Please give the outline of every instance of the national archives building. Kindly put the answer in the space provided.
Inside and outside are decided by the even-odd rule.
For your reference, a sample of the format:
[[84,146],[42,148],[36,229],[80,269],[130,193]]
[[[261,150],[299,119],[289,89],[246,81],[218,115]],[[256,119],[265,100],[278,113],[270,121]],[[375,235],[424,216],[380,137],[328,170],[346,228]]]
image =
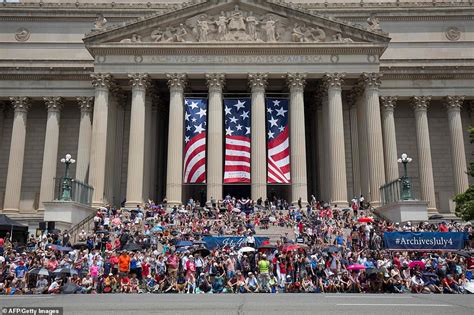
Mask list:
[[[172,204],[184,203],[189,197],[199,200],[221,199],[227,194],[255,199],[281,196],[291,202],[305,201],[312,196],[345,207],[353,197],[362,195],[375,206],[381,203],[380,186],[401,177],[403,168],[396,161],[404,152],[414,160],[408,166],[415,197],[427,201],[430,213],[448,214],[454,210],[450,198],[468,188],[467,166],[471,151],[467,129],[473,124],[474,94],[474,7],[472,1],[411,0],[311,0],[211,0],[205,1],[147,0],[20,0],[0,2],[0,212],[26,222],[41,221],[45,203],[56,197],[54,179],[64,175],[64,166],[59,160],[69,153],[78,161],[70,168],[71,176],[93,187],[92,205],[134,205],[165,198]],[[251,99],[250,150],[250,180],[244,183],[225,184],[223,179],[226,152],[225,99]],[[186,99],[206,99],[206,176],[202,183],[185,183],[182,178],[185,149]],[[288,99],[288,172],[292,177],[285,183],[268,183],[267,125],[271,123],[265,106],[268,98]]]

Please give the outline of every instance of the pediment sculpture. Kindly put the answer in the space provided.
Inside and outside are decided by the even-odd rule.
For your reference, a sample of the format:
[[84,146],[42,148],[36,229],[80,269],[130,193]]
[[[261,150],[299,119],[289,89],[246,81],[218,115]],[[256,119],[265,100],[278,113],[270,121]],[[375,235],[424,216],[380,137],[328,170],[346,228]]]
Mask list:
[[355,41],[352,39],[344,36],[340,33],[317,26],[307,25],[299,21],[279,16],[271,13],[259,14],[255,14],[251,11],[242,11],[237,4],[232,11],[221,11],[218,15],[198,14],[178,24],[174,24],[167,25],[137,34],[135,33],[128,37],[120,40],[121,43],[153,42],[159,43],[200,42],[266,42],[270,43],[275,42],[291,42],[306,43],[310,42],[314,43],[323,42],[341,42],[345,43]]

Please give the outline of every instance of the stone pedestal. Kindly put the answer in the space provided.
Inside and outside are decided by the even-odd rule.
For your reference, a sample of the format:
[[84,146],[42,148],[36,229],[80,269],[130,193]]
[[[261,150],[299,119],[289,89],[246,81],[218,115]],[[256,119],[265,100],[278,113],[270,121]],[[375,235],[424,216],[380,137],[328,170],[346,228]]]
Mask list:
[[45,209],[44,214],[44,221],[52,221],[56,222],[55,228],[63,231],[70,228],[96,212],[96,209],[90,206],[79,203],[72,201],[62,201],[56,200],[49,202],[44,202],[43,204]]
[[427,209],[428,205],[428,202],[416,200],[409,200],[403,201],[403,200],[395,203],[384,205],[380,207],[376,210],[376,214],[387,220],[394,222],[419,221],[428,221],[428,213]]

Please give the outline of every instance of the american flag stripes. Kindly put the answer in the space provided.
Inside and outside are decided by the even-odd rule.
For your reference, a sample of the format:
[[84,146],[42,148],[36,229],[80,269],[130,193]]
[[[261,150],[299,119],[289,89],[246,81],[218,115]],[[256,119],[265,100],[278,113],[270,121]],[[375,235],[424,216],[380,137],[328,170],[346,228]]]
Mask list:
[[225,152],[224,175],[224,183],[250,183],[251,143],[251,131],[250,104],[251,100],[247,97],[242,99],[224,99],[225,119]]
[[288,105],[289,103],[287,99],[280,99],[266,98],[267,120],[267,183],[277,183],[286,184],[290,183],[290,154],[289,139],[288,116]]
[[185,98],[185,125],[184,140],[185,144],[184,155],[184,177],[183,179],[184,183],[206,183],[206,146],[207,124],[207,99],[203,98]]

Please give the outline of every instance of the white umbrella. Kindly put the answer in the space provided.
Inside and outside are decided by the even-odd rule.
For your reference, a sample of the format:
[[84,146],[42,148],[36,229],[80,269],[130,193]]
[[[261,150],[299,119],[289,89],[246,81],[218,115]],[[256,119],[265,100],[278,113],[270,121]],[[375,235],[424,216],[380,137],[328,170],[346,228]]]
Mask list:
[[250,252],[254,252],[256,251],[255,248],[249,247],[243,247],[237,252],[241,253]]
[[181,209],[177,211],[180,213],[188,213],[188,211],[184,209]]
[[474,280],[470,280],[472,281],[466,282],[465,286],[464,284],[464,289],[469,292],[472,293],[474,293]]
[[232,211],[236,213],[240,213],[242,211],[238,208],[234,208]]
[[105,211],[109,210],[105,207],[102,206],[98,207],[101,211]]

